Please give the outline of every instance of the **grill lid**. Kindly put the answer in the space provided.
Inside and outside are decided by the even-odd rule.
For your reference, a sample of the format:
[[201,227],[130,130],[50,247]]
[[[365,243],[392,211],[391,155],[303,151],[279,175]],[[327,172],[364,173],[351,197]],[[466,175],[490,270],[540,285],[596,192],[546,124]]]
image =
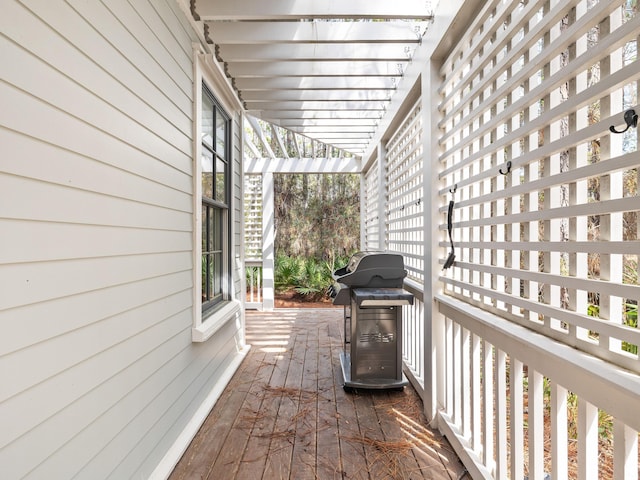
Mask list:
[[407,273],[404,269],[403,256],[398,254],[383,252],[369,252],[358,252],[351,257],[347,266],[335,271],[333,277],[335,281],[351,287],[382,287],[397,288],[402,287],[403,280]]

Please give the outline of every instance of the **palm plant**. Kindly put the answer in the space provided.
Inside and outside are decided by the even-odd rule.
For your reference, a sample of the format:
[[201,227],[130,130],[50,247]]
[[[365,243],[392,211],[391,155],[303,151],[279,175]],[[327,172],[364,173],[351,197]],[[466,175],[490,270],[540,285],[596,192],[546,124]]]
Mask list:
[[275,279],[274,279],[276,291],[281,292],[290,288],[295,285],[296,285],[302,269],[302,261],[296,257],[291,257],[284,255],[277,255],[275,262]]

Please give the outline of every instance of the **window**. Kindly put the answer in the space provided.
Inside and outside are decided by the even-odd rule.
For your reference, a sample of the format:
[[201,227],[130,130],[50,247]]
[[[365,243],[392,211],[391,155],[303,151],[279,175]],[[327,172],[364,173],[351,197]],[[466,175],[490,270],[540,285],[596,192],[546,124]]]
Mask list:
[[230,118],[219,106],[208,88],[203,83],[202,92],[201,146],[202,238],[202,312],[208,311],[224,300],[228,299],[229,286],[229,233],[230,229],[229,198]]

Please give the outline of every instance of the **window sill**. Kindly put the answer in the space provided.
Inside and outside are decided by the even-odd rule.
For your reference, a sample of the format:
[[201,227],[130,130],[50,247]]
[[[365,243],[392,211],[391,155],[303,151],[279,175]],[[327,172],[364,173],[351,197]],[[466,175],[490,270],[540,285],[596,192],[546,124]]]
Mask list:
[[237,301],[229,301],[213,311],[201,324],[196,327],[192,328],[192,342],[205,342],[238,313],[241,311],[241,303]]

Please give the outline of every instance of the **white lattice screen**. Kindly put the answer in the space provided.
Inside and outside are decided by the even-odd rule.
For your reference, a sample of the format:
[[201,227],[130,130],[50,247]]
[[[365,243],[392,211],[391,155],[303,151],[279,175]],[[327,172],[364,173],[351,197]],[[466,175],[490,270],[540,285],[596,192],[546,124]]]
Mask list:
[[244,224],[245,258],[249,260],[262,260],[262,175],[248,175],[244,174]]
[[[639,227],[637,128],[620,135],[609,131],[609,127],[624,128],[623,112],[636,105],[640,66],[636,55],[640,20],[630,1],[494,1],[488,1],[442,67],[440,160],[443,206],[455,198],[453,233],[456,249],[456,264],[442,275],[446,293],[578,348],[637,371],[640,332],[637,328]],[[397,153],[394,165],[389,170],[391,190],[390,246],[414,253],[412,231],[407,225],[417,207],[406,208],[419,199],[407,153]],[[441,258],[445,259],[450,245],[443,237]],[[443,223],[440,229],[445,230],[446,207],[442,207]],[[388,151],[397,151],[393,141]]]
[[372,166],[364,175],[363,223],[364,235],[362,248],[365,250],[376,250],[381,249],[380,240],[380,225],[379,210],[380,206],[379,183],[379,160],[376,160]]
[[418,101],[386,146],[387,160],[385,167],[387,204],[386,219],[386,248],[403,254],[408,277],[419,282],[424,281],[424,233],[423,210],[424,181],[423,176],[423,150],[421,112],[421,103]]

